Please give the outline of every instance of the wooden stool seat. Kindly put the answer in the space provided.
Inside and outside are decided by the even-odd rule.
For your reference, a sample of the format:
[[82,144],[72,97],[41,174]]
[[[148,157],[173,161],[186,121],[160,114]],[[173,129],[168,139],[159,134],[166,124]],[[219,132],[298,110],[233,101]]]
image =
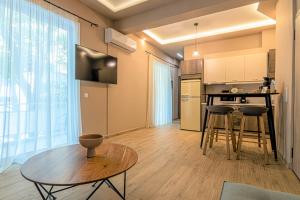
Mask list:
[[[216,116],[221,115],[225,117],[225,128],[226,144],[227,154],[227,158],[230,159],[230,150],[229,133],[229,129],[230,129],[233,151],[236,151],[236,140],[235,135],[233,131],[232,118],[232,113],[234,110],[232,107],[220,105],[215,105],[217,106],[208,106],[207,109],[209,112],[208,130],[206,135],[204,147],[203,151],[203,155],[207,155],[206,154],[208,143],[209,141],[210,143],[209,147],[211,148],[213,145],[214,137],[215,133],[215,129],[214,129],[216,121]],[[217,138],[217,134],[216,132],[216,136]]]

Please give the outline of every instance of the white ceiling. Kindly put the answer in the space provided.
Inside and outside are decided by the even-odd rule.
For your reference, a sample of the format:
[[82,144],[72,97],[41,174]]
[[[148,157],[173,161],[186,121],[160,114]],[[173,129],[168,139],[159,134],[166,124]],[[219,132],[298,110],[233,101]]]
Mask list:
[[[129,33],[136,34],[140,37],[143,38],[169,55],[175,57],[178,52],[183,52],[183,47],[194,43],[194,39],[196,38],[195,29],[193,25],[195,22],[199,22],[197,38],[199,43],[204,42],[241,36],[260,32],[265,29],[275,27],[276,22],[265,15],[271,16],[275,9],[276,0],[80,0],[80,1],[99,13],[111,19],[114,28],[124,33]],[[269,11],[263,14],[257,10],[258,2],[260,2],[260,11]],[[142,31],[145,30],[148,35]]]
[[126,7],[128,7],[141,3],[145,1],[148,1],[146,0],[97,0],[100,2],[107,2],[109,3],[115,7],[124,7],[123,9],[125,9],[124,4],[125,5],[129,5]]
[[[191,40],[193,40],[196,38],[202,38],[225,34],[239,31],[255,29],[261,27],[265,27],[276,24],[276,21],[257,11],[258,3],[240,7],[216,13],[187,20],[143,31],[145,33],[150,37],[160,44],[169,44]],[[193,23],[198,23],[198,30],[197,34]]]
[[112,11],[115,12],[117,12],[125,9],[142,3],[148,0],[96,0],[101,3]]
[[104,15],[109,18],[115,20],[123,19],[127,17],[130,17],[137,14],[165,5],[171,2],[177,0],[80,0],[80,1],[101,14]]

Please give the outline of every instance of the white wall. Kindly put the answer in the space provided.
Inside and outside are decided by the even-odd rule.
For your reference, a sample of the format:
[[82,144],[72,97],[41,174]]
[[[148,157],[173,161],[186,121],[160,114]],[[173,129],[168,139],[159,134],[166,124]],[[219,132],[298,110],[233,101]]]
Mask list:
[[276,128],[278,148],[279,152],[284,158],[289,165],[291,162],[291,152],[293,132],[293,117],[292,119],[293,111],[293,97],[292,93],[293,89],[293,0],[278,0],[276,8],[277,23],[276,28],[276,68],[275,72],[276,86],[277,89],[280,94],[277,99],[276,106],[278,109],[276,115],[277,124]]

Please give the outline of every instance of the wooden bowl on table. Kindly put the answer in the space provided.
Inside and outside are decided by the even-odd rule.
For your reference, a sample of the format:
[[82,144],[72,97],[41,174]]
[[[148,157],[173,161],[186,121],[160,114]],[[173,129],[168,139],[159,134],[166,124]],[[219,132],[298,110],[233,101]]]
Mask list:
[[103,136],[98,134],[87,134],[79,137],[79,141],[82,146],[86,148],[87,148],[87,156],[88,158],[95,157],[96,155],[96,153],[95,148],[99,146],[103,141]]

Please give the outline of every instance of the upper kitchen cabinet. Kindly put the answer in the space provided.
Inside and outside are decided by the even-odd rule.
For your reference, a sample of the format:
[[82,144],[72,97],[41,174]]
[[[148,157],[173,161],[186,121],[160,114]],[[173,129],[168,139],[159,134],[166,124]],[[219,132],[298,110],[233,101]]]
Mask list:
[[226,82],[240,82],[245,80],[245,71],[244,67],[245,57],[243,56],[236,56],[232,57],[228,57],[226,60]]
[[207,83],[225,83],[226,81],[226,58],[220,58],[216,59],[206,59],[204,63],[204,82]]
[[268,60],[267,53],[257,53],[255,54],[251,54],[235,56],[226,57],[218,58],[211,58],[205,59],[204,64],[204,83],[208,84],[229,83],[255,82],[263,81],[263,77],[267,76]]
[[253,54],[245,55],[245,81],[262,81],[263,79],[263,77],[267,76],[267,54],[265,53],[260,53],[256,54]]
[[186,60],[184,61],[182,66],[181,67],[181,74],[184,75],[198,74],[202,74],[203,72],[203,60],[201,59],[196,59],[192,60]]

